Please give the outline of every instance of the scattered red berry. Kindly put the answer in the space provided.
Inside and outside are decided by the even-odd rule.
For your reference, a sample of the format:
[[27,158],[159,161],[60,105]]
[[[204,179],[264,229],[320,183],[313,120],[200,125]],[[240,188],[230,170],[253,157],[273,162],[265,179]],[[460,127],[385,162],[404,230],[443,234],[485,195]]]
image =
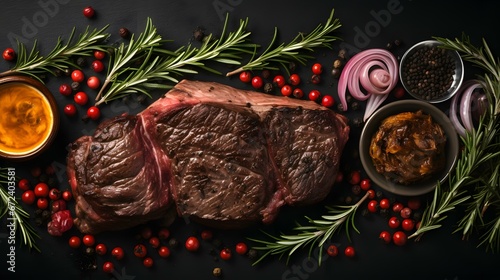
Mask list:
[[203,230],[201,233],[201,238],[204,240],[211,240],[213,237],[213,232],[210,230]]
[[158,237],[154,236],[149,239],[149,244],[154,248],[158,248],[160,245],[160,241]]
[[241,242],[240,242],[236,244],[235,249],[236,253],[240,255],[245,255],[248,251],[248,247],[245,243]]
[[374,199],[376,196],[376,192],[372,189],[370,189],[366,192],[368,193],[368,196],[370,199]]
[[281,87],[281,91],[280,89],[282,95],[285,96],[290,96],[292,94],[293,90],[291,86],[289,85],[283,85],[285,86]]
[[347,246],[344,251],[345,256],[350,257],[354,257],[355,255],[355,249],[351,246]]
[[100,81],[98,77],[94,76],[92,76],[87,79],[87,86],[92,89],[98,89],[100,85]]
[[31,186],[29,180],[24,178],[22,179],[18,182],[18,185],[19,189],[23,190],[24,191],[29,190]]
[[335,102],[335,101],[332,96],[328,95],[327,95],[323,96],[323,97],[321,101],[322,106],[327,107],[328,107],[328,108],[333,106]]
[[70,201],[72,199],[72,195],[71,191],[67,190],[64,190],[66,191],[63,191],[62,195],[61,195],[64,200],[66,201]]
[[161,239],[167,239],[170,235],[170,231],[166,228],[161,228],[158,232],[158,237]]
[[112,263],[113,262],[107,261],[103,263],[103,267],[102,268],[104,272],[108,273],[112,273],[114,270],[114,264]]
[[94,16],[95,12],[94,8],[90,6],[88,6],[83,9],[83,15],[88,18],[92,18]]
[[104,244],[100,243],[95,246],[95,250],[96,254],[101,255],[105,255],[107,252],[107,246]]
[[392,207],[392,211],[395,213],[400,213],[401,211],[404,207],[404,205],[403,204],[399,202],[395,202]]
[[261,77],[260,76],[256,76],[252,78],[251,83],[253,88],[258,89],[262,88],[263,84],[263,81]]
[[418,210],[420,208],[421,204],[421,203],[420,199],[416,197],[413,197],[409,199],[407,204],[408,206],[411,210]]
[[405,95],[405,91],[403,87],[396,87],[393,92],[395,97],[399,99],[403,97]]
[[415,226],[415,222],[411,219],[409,218],[405,218],[407,219],[403,219],[403,221],[401,223],[401,227],[406,231],[411,231],[413,230]]
[[248,83],[252,81],[252,73],[251,75],[250,71],[244,71],[240,73],[239,77],[240,81],[244,83]]
[[391,234],[387,231],[382,231],[379,235],[379,239],[381,239],[384,243],[389,244],[391,242],[392,238]]
[[168,247],[164,246],[160,246],[158,250],[158,254],[163,258],[168,258],[170,255],[170,251]]
[[280,88],[284,86],[286,83],[286,82],[285,78],[281,75],[278,75],[273,78],[273,84],[278,87]]
[[361,185],[360,182],[361,180],[361,176],[360,171],[356,170],[351,172],[349,176],[349,180],[348,180],[351,185],[353,185],[360,184],[361,187],[364,190],[368,190],[363,188],[362,183]]
[[28,191],[24,191],[21,198],[24,203],[28,205],[30,205],[34,203],[36,198],[34,191],[30,190],[26,190]]
[[66,210],[67,208],[66,201],[65,201],[61,199],[57,199],[59,200],[54,200],[51,205],[51,213],[56,213],[60,211]]
[[47,209],[49,205],[49,203],[48,199],[44,197],[41,197],[37,199],[37,207],[40,209]]
[[151,257],[147,257],[143,259],[143,264],[145,267],[149,267],[148,268],[153,266],[154,262],[152,258]]
[[395,245],[396,244],[398,246],[402,246],[406,244],[407,238],[406,234],[402,231],[398,231],[393,234],[392,239]]
[[368,211],[372,213],[376,213],[378,210],[378,202],[375,200],[370,200],[368,203],[367,207]]
[[53,201],[57,200],[61,197],[61,193],[57,188],[54,188],[50,189],[49,193],[48,197],[49,195],[50,200],[54,200]]
[[371,180],[367,178],[363,179],[359,182],[359,183],[362,190],[367,191],[371,188]]
[[41,182],[37,184],[36,183],[34,190],[34,194],[35,192],[36,197],[42,197],[44,198],[48,196],[50,191],[49,186],[45,183]]
[[3,59],[7,61],[13,61],[16,57],[16,53],[14,49],[9,47],[10,48],[6,48],[3,52]]
[[77,111],[76,106],[73,104],[67,104],[64,108],[64,113],[68,116],[70,117],[76,115]]
[[80,70],[76,69],[71,72],[71,78],[74,82],[78,82],[79,83],[84,81],[85,77],[84,73]]
[[329,245],[327,249],[327,254],[332,257],[334,257],[338,255],[338,247],[334,245]]
[[111,254],[115,259],[120,260],[124,258],[124,250],[120,247],[116,247],[112,249]]
[[384,198],[380,200],[379,205],[381,209],[388,209],[390,207],[390,203],[389,199],[385,198]]
[[73,236],[69,239],[68,243],[71,248],[78,248],[81,244],[81,239],[77,236]]
[[187,250],[193,252],[198,250],[200,245],[199,242],[198,238],[191,236],[192,237],[188,237],[185,243],[185,246]]
[[303,90],[299,88],[295,88],[293,91],[293,96],[297,98],[302,98],[303,96]]
[[403,219],[410,218],[411,214],[412,214],[412,210],[408,207],[404,207],[400,212],[400,215]]
[[65,95],[63,96],[68,96],[72,93],[72,89],[70,85],[65,83],[64,83],[59,86],[59,90],[60,94]]
[[231,250],[228,248],[224,248],[220,251],[220,255],[219,253],[221,259],[226,260],[227,260],[231,259],[232,253],[231,255]]
[[98,73],[103,71],[104,69],[104,65],[101,60],[94,60],[91,65],[91,67],[93,71]]
[[105,58],[106,53],[103,51],[99,50],[95,50],[94,52],[94,56],[97,60],[101,60]]
[[322,73],[323,69],[321,64],[320,63],[316,63],[312,65],[311,69],[313,74],[318,75],[320,75]]
[[149,227],[144,227],[143,229],[142,227],[140,234],[142,238],[148,240],[152,237],[153,233],[151,228]]
[[310,91],[308,96],[309,100],[314,101],[318,100],[319,99],[321,95],[319,91],[317,90],[312,90]]
[[90,247],[94,246],[95,242],[95,240],[94,236],[90,234],[87,234],[83,236],[82,241],[84,245]]
[[296,86],[300,84],[301,80],[299,75],[297,74],[291,74],[289,78],[289,83],[294,86]]
[[147,252],[147,251],[146,247],[142,244],[137,244],[134,248],[134,250],[133,251],[135,256],[139,258],[144,258],[146,256]]
[[74,95],[74,101],[79,105],[85,105],[88,101],[88,97],[86,93],[82,91],[78,92]]
[[398,218],[393,216],[389,219],[388,224],[390,228],[394,229],[398,228],[400,224],[400,220]]
[[95,106],[92,106],[87,109],[87,115],[90,119],[94,120],[98,120],[99,119],[101,115],[100,110],[99,108]]

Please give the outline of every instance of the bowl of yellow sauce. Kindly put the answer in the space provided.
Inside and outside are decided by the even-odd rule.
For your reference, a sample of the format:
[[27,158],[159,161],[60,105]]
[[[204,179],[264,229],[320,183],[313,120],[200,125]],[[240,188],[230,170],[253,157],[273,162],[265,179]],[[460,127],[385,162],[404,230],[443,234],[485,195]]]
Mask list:
[[56,102],[50,91],[40,82],[32,78],[23,76],[9,76],[0,79],[0,122],[0,157],[13,160],[26,160],[34,158],[44,151],[53,141],[57,134],[59,123],[59,117]]

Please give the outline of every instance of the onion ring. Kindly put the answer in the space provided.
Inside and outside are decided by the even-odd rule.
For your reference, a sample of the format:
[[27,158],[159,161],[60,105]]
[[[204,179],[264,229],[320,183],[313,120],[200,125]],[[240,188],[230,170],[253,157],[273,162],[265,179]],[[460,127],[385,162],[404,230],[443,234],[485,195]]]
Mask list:
[[350,93],[356,100],[363,101],[368,99],[364,117],[365,122],[377,108],[384,102],[388,95],[394,88],[398,81],[398,62],[395,56],[389,51],[382,49],[370,49],[361,52],[355,55],[346,63],[339,79],[338,90],[338,95],[344,111],[348,110],[346,98],[346,93],[348,89]]
[[479,88],[483,88],[483,84],[477,80],[468,80],[463,83],[457,92],[453,97],[451,101],[450,110],[450,119],[456,130],[458,134],[464,137],[467,131],[471,131],[474,127],[472,116],[471,107],[473,92]]

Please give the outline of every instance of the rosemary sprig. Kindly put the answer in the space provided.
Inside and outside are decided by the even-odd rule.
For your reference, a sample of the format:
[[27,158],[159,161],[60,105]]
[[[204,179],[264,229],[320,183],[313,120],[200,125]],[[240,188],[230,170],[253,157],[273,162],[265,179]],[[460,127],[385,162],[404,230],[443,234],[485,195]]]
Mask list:
[[483,235],[481,244],[489,243],[491,249],[500,246],[500,227],[498,221],[484,222],[486,208],[493,208],[497,214],[500,209],[500,204],[498,194],[500,188],[498,175],[498,159],[500,155],[500,139],[499,135],[500,125],[499,109],[500,99],[500,66],[492,54],[485,40],[483,40],[483,47],[477,48],[471,43],[469,38],[464,35],[461,39],[452,40],[444,38],[436,38],[445,48],[458,51],[466,61],[470,62],[486,71],[481,78],[485,86],[484,90],[489,102],[489,106],[486,113],[481,119],[477,128],[467,132],[466,136],[462,138],[464,148],[457,162],[455,170],[448,179],[449,187],[447,188],[438,184],[434,192],[434,198],[424,212],[420,226],[409,238],[415,238],[419,240],[425,232],[439,228],[447,213],[468,202],[470,206],[466,209],[466,213],[459,223],[456,232],[462,232],[465,239],[475,228],[486,229],[487,234]]
[[[251,33],[246,30],[248,19],[244,20],[240,20],[240,24],[237,30],[233,32],[226,33],[228,18],[227,16],[220,38],[213,38],[212,34],[207,35],[200,47],[196,48],[190,45],[181,48],[173,52],[152,45],[139,68],[125,67],[126,63],[113,67],[122,70],[116,77],[112,85],[106,90],[104,95],[98,97],[96,105],[120,98],[130,93],[142,93],[148,95],[147,89],[162,89],[170,87],[164,81],[177,83],[178,81],[176,77],[184,74],[196,74],[199,72],[194,67],[209,71],[213,73],[220,74],[218,71],[205,65],[206,61],[214,61],[220,63],[232,65],[240,65],[241,54],[252,54],[257,46],[248,42],[248,38]],[[153,30],[145,30],[144,34],[148,34]],[[102,92],[104,92],[105,86],[103,86]],[[130,56],[128,60],[134,57]]]
[[[345,225],[345,229],[348,237],[350,239],[349,231],[350,225],[357,232],[359,232],[354,223],[354,219],[356,211],[359,207],[368,197],[370,193],[366,193],[356,204],[344,206],[327,207],[329,214],[321,216],[321,219],[313,219],[306,217],[310,225],[304,226],[299,224],[293,229],[297,234],[282,234],[278,236],[273,236],[267,233],[264,233],[274,241],[268,241],[250,238],[249,239],[264,246],[255,246],[254,249],[266,252],[254,263],[254,265],[260,262],[266,257],[270,255],[279,255],[280,258],[286,254],[288,260],[293,253],[300,248],[305,247],[309,245],[309,256],[314,248],[321,247],[325,244],[325,242],[331,239],[332,235]],[[317,262],[321,263],[322,255],[320,250]]]
[[23,74],[28,75],[42,82],[39,75],[48,72],[55,76],[55,70],[65,70],[72,67],[79,68],[71,59],[75,56],[91,56],[94,50],[104,50],[103,42],[111,35],[105,32],[107,25],[101,29],[90,30],[88,26],[85,31],[79,35],[75,42],[73,42],[77,28],[73,28],[65,44],[60,36],[57,43],[49,54],[45,56],[40,55],[38,48],[37,40],[35,40],[29,54],[24,44],[18,42],[18,53],[15,66],[11,69],[0,74],[0,77],[15,74]]
[[[16,199],[7,192],[3,185],[4,184],[8,184],[8,168],[0,168],[0,218],[4,217],[8,212],[10,217],[14,220],[16,231],[18,230],[21,234],[22,238],[22,242],[26,245],[31,249],[34,249],[40,252],[40,250],[36,244],[35,238],[36,239],[40,238],[32,226],[28,222],[29,218],[29,214],[24,210]],[[14,209],[11,209],[13,205]]]
[[105,101],[110,94],[108,93],[101,98],[108,85],[109,84],[115,82],[120,74],[122,74],[124,70],[129,70],[128,68],[133,61],[146,53],[149,53],[149,49],[160,46],[162,42],[162,37],[157,32],[157,28],[152,24],[152,19],[148,17],[146,23],[145,30],[135,39],[133,34],[127,46],[123,41],[116,49],[111,57],[106,78],[99,92],[96,97],[96,100],[100,100],[95,104],[99,104]]
[[252,57],[247,64],[233,71],[227,73],[226,76],[230,76],[246,70],[260,70],[267,69],[274,70],[279,69],[272,64],[276,63],[280,65],[287,71],[286,63],[295,60],[303,65],[312,57],[300,51],[306,50],[312,52],[314,48],[323,47],[331,48],[330,43],[340,38],[329,35],[329,34],[340,27],[341,25],[338,19],[333,19],[334,10],[332,10],[329,17],[324,25],[320,24],[308,34],[299,33],[289,44],[282,43],[276,47],[273,47],[278,35],[278,30],[276,27],[272,39],[266,50],[258,57]]

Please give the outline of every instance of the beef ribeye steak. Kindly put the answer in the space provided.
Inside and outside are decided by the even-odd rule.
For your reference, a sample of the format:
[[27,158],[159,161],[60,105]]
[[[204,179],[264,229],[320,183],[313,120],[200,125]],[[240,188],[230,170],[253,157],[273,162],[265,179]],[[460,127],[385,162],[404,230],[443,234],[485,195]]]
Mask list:
[[349,133],[349,129],[346,118],[314,102],[241,90],[217,83],[184,80],[138,115],[122,115],[102,122],[92,136],[83,136],[71,144],[67,160],[68,177],[76,203],[75,225],[84,233],[95,233],[106,230],[115,230],[127,228],[164,216],[169,208],[174,206],[178,214],[215,227],[239,228],[258,222],[271,223],[282,205],[305,205],[319,202],[325,198],[330,191],[339,168],[339,161]]

